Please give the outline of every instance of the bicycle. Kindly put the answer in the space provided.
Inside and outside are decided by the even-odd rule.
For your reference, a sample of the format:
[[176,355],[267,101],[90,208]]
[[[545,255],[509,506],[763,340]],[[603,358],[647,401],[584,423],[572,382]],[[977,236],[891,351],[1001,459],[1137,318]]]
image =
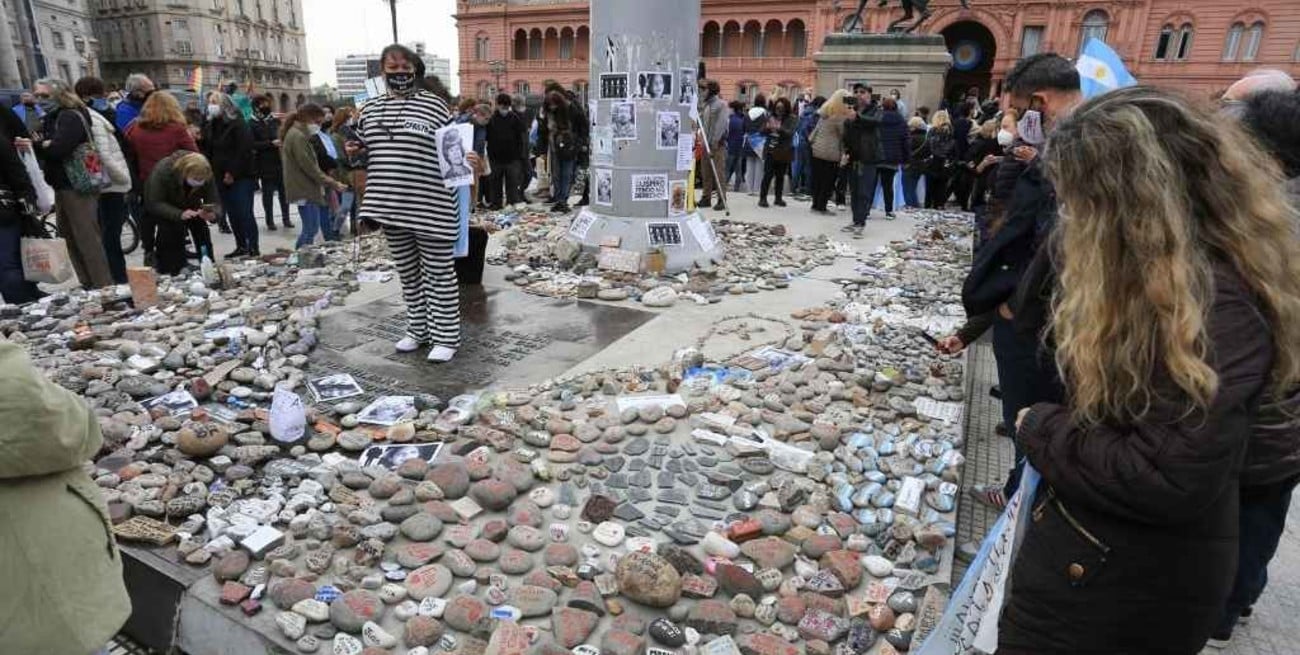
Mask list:
[[[123,224],[120,238],[121,248],[124,255],[128,255],[135,251],[140,245],[139,230],[134,217],[128,214]],[[53,237],[61,237],[58,229],[55,211],[50,211],[41,217],[42,226],[47,234]]]

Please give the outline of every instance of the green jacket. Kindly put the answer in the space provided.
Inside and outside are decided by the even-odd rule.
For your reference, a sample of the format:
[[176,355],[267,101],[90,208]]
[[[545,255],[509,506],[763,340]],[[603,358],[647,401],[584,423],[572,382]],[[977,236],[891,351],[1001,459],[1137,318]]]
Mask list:
[[313,137],[308,134],[303,123],[296,123],[284,136],[281,152],[285,197],[290,204],[304,200],[319,205],[326,205],[327,201],[322,186],[331,183],[332,178],[319,167],[315,152],[310,141]]
[[157,220],[182,222],[182,211],[190,209],[200,209],[203,204],[211,204],[216,206],[216,213],[220,216],[220,199],[214,179],[209,179],[205,185],[193,190],[187,185],[175,167],[177,160],[184,155],[194,154],[189,151],[177,151],[158,162],[147,180],[144,195],[144,210]]
[[0,342],[0,590],[0,652],[47,655],[86,655],[103,648],[130,615],[131,604],[123,582],[121,557],[111,532],[107,509],[99,490],[82,467],[96,453],[104,442],[95,416],[78,396],[49,381],[32,366],[22,346]]

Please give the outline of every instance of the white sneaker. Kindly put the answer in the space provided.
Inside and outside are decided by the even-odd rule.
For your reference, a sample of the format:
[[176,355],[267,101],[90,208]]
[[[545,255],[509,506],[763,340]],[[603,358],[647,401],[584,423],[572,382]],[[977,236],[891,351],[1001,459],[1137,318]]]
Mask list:
[[524,211],[527,207],[526,203],[521,202],[519,203],[515,203],[513,207],[516,211]]
[[430,351],[427,357],[427,361],[432,362],[441,363],[448,362],[453,359],[456,353],[456,349],[450,348],[443,346],[435,346]]
[[403,338],[394,344],[395,350],[400,353],[409,353],[417,350],[424,344],[408,336]]

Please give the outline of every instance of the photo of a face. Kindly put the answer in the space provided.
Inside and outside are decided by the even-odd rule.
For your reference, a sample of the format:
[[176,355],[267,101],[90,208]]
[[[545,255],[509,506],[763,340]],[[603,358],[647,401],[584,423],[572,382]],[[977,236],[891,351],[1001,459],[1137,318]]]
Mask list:
[[692,106],[696,104],[697,97],[695,73],[692,69],[684,68],[680,70],[681,74],[679,84],[680,92],[678,98],[678,104],[684,106]]
[[361,467],[380,466],[390,471],[395,471],[405,462],[414,459],[421,459],[432,464],[441,448],[442,443],[412,444],[371,446],[365,449],[359,459]]
[[681,116],[676,110],[667,112],[658,112],[657,117],[656,147],[660,150],[675,150],[678,146],[681,127]]
[[595,169],[594,172],[596,184],[596,192],[595,203],[599,205],[608,206],[612,206],[612,171],[599,169]]
[[635,140],[637,136],[636,129],[636,119],[635,104],[631,102],[616,102],[611,105],[610,116],[611,127],[614,140]]
[[654,71],[652,72],[641,72],[638,76],[638,97],[648,99],[672,98],[672,85],[673,73]]

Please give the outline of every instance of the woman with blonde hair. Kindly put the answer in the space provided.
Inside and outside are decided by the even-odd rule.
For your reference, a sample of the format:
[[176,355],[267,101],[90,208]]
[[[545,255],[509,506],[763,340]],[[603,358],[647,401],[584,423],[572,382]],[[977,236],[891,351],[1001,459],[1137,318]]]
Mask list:
[[213,170],[208,160],[202,154],[179,150],[160,161],[153,167],[145,185],[143,211],[157,227],[156,250],[153,267],[161,274],[174,275],[181,273],[186,266],[185,235],[188,231],[197,253],[213,258],[212,243],[207,223],[214,222],[220,210],[219,197]]
[[846,121],[854,116],[853,108],[845,102],[851,95],[847,89],[838,89],[832,95],[818,110],[819,119],[810,136],[812,185],[812,212],[829,214],[827,206],[840,173],[840,168],[844,153],[843,138]]
[[1017,431],[1028,459],[1042,474],[1030,522],[1012,572],[1010,596],[1000,617],[998,654],[1125,652],[1191,654],[1199,652],[1224,606],[1237,565],[1239,473],[1261,396],[1267,391],[1287,389],[1300,382],[1300,249],[1276,164],[1237,126],[1166,91],[1134,86],[1095,97],[1058,122],[1042,155],[1061,207],[1051,251],[1059,279],[1051,305],[1050,336],[1069,400],[1066,405],[1039,403],[1019,413]]
[[[137,118],[131,122],[124,132],[124,137],[130,145],[136,159],[139,179],[147,182],[154,168],[159,161],[178,150],[198,152],[198,147],[187,127],[187,121],[178,101],[169,92],[153,92],[144,103]],[[152,265],[155,251],[155,236],[157,228],[150,213],[141,210],[138,223],[146,265]]]
[[950,194],[949,183],[956,168],[956,141],[951,120],[947,110],[939,110],[933,114],[921,153],[926,184],[925,208],[942,209],[945,205]]

